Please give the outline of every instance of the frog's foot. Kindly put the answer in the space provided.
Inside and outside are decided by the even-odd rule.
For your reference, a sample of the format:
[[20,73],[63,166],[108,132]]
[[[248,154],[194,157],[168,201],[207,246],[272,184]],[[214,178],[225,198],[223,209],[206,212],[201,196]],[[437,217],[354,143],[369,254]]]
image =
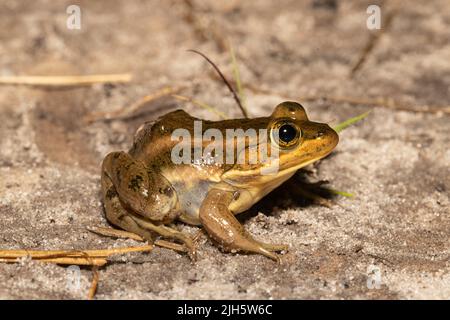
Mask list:
[[200,208],[199,216],[203,226],[211,238],[227,251],[235,252],[242,251],[257,253],[265,256],[281,263],[281,259],[279,255],[272,252],[274,251],[286,250],[286,246],[282,245],[273,245],[259,242],[252,237],[244,228],[229,210],[228,207],[233,198],[233,194],[229,191],[215,190],[211,190],[206,197]]
[[[187,251],[190,258],[194,261],[197,259],[197,248],[196,241],[189,236],[179,231],[167,226],[163,225],[156,225],[145,219],[135,215],[131,218],[141,227],[152,231],[158,234],[163,237],[168,238],[174,239],[182,242]],[[174,248],[170,248],[178,251],[180,251]]]
[[184,244],[181,246],[174,243],[172,245],[168,242],[159,243],[160,246],[164,246],[177,251],[188,252],[191,258],[195,260],[196,254],[196,248],[195,243],[191,238],[176,230],[163,225],[156,225],[132,212],[125,209],[111,180],[107,177],[103,177],[102,182],[102,186],[105,209],[107,219],[113,224],[123,229],[136,234],[153,244],[155,233],[164,237],[180,240]]
[[152,244],[153,240],[152,234],[147,230],[141,227],[129,216],[129,212],[123,207],[118,195],[115,189],[110,180],[106,179],[102,179],[102,184],[104,195],[104,201],[106,216],[108,220],[114,225],[119,227],[127,231],[131,232],[140,236],[147,241]]

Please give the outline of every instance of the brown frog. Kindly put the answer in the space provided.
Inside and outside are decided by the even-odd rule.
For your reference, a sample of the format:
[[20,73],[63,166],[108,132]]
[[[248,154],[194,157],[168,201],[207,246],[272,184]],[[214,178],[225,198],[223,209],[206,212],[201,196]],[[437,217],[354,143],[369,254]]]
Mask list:
[[[116,226],[137,234],[150,241],[157,235],[182,242],[191,255],[195,255],[196,246],[192,238],[171,225],[177,220],[193,225],[202,226],[211,239],[227,251],[241,251],[258,253],[280,262],[280,257],[276,252],[287,250],[288,246],[262,242],[253,238],[234,216],[246,210],[293,175],[299,169],[328,155],[338,143],[338,134],[325,123],[310,122],[303,107],[299,103],[287,101],[278,105],[269,117],[215,121],[199,120],[180,110],[169,113],[152,123],[146,123],[138,129],[131,149],[127,152],[112,152],[105,157],[102,167],[102,191],[107,220]],[[208,129],[213,129],[222,134],[224,150],[222,157],[233,161],[217,161],[218,152],[204,152],[212,140],[203,138]],[[185,162],[174,161],[174,150],[181,149],[195,153],[199,150],[200,158],[192,158]],[[239,143],[237,135],[230,137],[228,131],[238,129],[257,134],[253,137],[247,136],[244,143]],[[260,156],[251,158],[251,153],[264,147],[270,153],[273,161],[266,161]],[[179,128],[191,134],[191,141],[181,141],[172,134]],[[201,128],[201,139],[194,134],[199,124]]]

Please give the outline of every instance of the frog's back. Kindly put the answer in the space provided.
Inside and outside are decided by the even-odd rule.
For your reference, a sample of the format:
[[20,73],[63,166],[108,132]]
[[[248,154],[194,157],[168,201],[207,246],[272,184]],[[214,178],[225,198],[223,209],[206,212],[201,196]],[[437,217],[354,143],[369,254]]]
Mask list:
[[189,130],[193,125],[195,119],[183,110],[176,110],[165,115],[159,118],[155,121],[146,122],[135,133],[133,145],[129,152],[135,159],[139,159],[143,161],[147,164],[153,162],[157,159],[166,156],[168,150],[170,160],[170,151],[177,142],[178,141],[172,141],[171,136],[174,130],[178,128],[185,128]]

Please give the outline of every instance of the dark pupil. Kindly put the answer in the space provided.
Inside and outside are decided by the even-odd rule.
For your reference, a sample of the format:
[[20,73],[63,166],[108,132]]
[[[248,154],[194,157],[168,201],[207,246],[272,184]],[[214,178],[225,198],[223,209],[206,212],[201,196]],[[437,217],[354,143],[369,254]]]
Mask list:
[[296,129],[292,126],[287,124],[283,125],[279,128],[279,137],[283,142],[288,143],[295,139],[297,133]]

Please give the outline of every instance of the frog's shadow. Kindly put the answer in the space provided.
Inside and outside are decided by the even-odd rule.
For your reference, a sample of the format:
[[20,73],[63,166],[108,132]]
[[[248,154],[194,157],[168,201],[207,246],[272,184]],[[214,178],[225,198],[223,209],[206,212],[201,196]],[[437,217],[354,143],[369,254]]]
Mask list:
[[242,213],[237,216],[240,221],[244,222],[249,219],[259,214],[257,213],[262,213],[268,216],[277,216],[280,210],[293,209],[317,205],[313,200],[295,193],[293,188],[304,189],[325,199],[333,201],[337,196],[322,185],[329,183],[326,181],[320,181],[316,183],[311,183],[307,181],[305,172],[299,171],[292,177],[270,193],[254,205],[248,210]]

